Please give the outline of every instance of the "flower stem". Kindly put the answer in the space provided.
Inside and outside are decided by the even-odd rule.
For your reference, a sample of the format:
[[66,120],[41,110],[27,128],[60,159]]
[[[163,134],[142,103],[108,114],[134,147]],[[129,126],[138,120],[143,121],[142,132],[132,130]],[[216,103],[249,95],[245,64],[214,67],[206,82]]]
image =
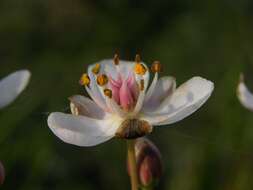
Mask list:
[[142,190],[153,190],[153,187],[151,186],[147,186],[149,187],[143,187]]
[[129,171],[131,183],[131,189],[134,190],[138,190],[138,184],[139,186],[138,182],[137,169],[136,163],[135,150],[135,140],[127,140],[127,149],[129,165]]

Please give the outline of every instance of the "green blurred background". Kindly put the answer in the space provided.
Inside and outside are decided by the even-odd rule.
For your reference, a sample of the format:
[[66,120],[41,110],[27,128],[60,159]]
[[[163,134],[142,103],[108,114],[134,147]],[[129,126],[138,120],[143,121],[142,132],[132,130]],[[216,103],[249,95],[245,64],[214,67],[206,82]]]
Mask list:
[[93,190],[125,190],[130,189],[125,163],[126,159],[125,141],[113,140],[95,147],[81,148],[61,142],[49,129],[46,122],[48,113],[55,111],[69,112],[67,97],[85,92],[78,84],[79,77],[86,69],[87,65],[105,58],[112,58],[116,50],[123,59],[133,59],[136,53],[140,53],[144,61],[150,64],[154,60],[160,60],[164,67],[163,75],[174,75],[179,85],[193,76],[200,75],[215,82],[215,91],[206,104],[190,117],[168,127],[159,127],[149,136],[159,148],[163,156],[164,174],[158,189],[171,190],[253,190],[253,114],[240,105],[236,96],[236,87],[240,72],[243,71],[246,75],[247,84],[253,86],[253,2],[248,0],[209,0],[205,1],[175,0],[162,1],[106,0],[0,0],[0,78],[17,69],[28,68],[32,73],[32,80],[25,92],[10,106],[0,112],[0,158],[6,167],[6,180],[1,189],[38,190],[46,189],[61,190],[78,189]]

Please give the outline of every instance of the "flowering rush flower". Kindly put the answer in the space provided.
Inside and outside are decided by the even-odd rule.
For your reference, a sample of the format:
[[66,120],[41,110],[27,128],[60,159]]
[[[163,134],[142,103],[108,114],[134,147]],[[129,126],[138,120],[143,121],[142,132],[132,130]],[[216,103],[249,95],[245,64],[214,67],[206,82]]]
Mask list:
[[240,102],[244,107],[252,111],[253,111],[253,95],[249,90],[247,86],[245,85],[243,73],[242,75],[241,73],[239,81],[237,88],[237,95]]
[[31,74],[28,70],[20,70],[10,74],[6,77],[1,80],[0,81],[0,108],[6,107],[7,106],[15,100],[20,93],[24,90],[28,83],[30,78]]
[[171,124],[183,119],[198,109],[210,96],[213,90],[214,86],[212,82],[200,77],[194,77],[189,80],[176,89],[176,85],[175,78],[167,76],[157,79],[162,65],[156,60],[152,65],[151,70],[155,75],[149,86],[149,70],[145,63],[141,62],[140,57],[137,55],[134,62],[120,60],[116,54],[113,60],[104,60],[89,66],[87,74],[82,75],[80,82],[85,88],[91,99],[80,95],[75,95],[69,98],[72,114],[58,113],[60,112],[51,113],[48,118],[48,125],[55,135],[65,142],[80,146],[93,146],[104,142],[114,137],[132,139],[143,136],[152,132],[154,126],[158,126]]

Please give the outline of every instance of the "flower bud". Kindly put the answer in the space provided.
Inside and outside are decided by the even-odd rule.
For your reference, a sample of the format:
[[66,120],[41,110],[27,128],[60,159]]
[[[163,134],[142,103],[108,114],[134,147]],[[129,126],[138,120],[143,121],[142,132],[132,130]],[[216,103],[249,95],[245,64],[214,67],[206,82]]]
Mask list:
[[136,153],[136,158],[137,168],[139,180],[140,185],[146,187],[152,187],[156,185],[161,177],[162,173],[162,164],[160,151],[158,149],[151,141],[146,138],[142,137],[144,138],[140,138],[136,139],[135,149]]
[[5,170],[3,165],[1,161],[0,162],[0,187],[2,185],[5,179]]

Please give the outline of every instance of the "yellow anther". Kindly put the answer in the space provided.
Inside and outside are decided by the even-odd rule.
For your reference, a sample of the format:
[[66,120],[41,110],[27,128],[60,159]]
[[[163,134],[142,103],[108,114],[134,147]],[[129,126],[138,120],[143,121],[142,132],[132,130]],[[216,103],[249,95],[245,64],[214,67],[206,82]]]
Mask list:
[[151,71],[154,73],[162,71],[161,70],[161,65],[159,61],[154,61],[151,67]]
[[113,61],[115,65],[119,65],[119,56],[120,55],[116,54],[115,53]]
[[136,63],[140,63],[141,61],[140,55],[138,54],[136,54],[135,59],[135,60]]
[[145,86],[145,83],[143,79],[141,80],[140,81],[140,91],[143,91]]
[[135,66],[135,73],[139,75],[144,75],[145,74],[147,70],[144,65],[140,63],[136,63]]
[[108,98],[112,98],[112,91],[109,89],[104,89],[104,92],[105,96],[110,97]]
[[89,85],[90,83],[90,78],[89,77],[86,73],[82,75],[79,82],[81,85]]
[[92,72],[95,74],[98,74],[100,70],[100,64],[99,63],[95,64],[96,65],[92,68]]
[[98,85],[103,86],[108,83],[108,78],[105,74],[101,74],[97,76],[97,83]]

